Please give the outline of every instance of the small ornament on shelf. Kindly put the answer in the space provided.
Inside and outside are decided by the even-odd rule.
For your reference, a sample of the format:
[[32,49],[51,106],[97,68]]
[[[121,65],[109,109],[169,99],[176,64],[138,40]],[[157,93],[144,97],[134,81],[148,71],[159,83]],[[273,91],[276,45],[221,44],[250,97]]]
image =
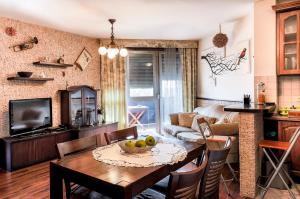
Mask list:
[[63,55],[58,58],[60,59],[57,59],[57,63],[62,64],[64,64],[64,53]]
[[98,118],[98,123],[101,124],[105,123],[104,118],[104,111],[103,107],[98,106],[97,110]]
[[34,46],[34,44],[38,44],[38,38],[36,37],[31,38],[30,40],[17,45],[11,46],[8,48],[12,48],[14,52],[17,52],[25,50],[32,49]]
[[16,34],[16,30],[12,27],[6,27],[5,32],[8,36],[15,36]]

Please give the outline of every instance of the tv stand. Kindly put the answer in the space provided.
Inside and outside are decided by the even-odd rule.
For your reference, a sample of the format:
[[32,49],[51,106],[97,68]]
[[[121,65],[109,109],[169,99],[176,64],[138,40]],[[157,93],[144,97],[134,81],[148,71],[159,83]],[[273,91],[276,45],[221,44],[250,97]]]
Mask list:
[[25,167],[31,165],[45,161],[57,158],[56,153],[56,144],[84,137],[95,135],[99,135],[101,145],[105,145],[104,132],[107,132],[117,130],[117,123],[108,123],[96,126],[90,127],[83,127],[79,129],[71,129],[63,130],[47,129],[42,131],[38,133],[27,135],[12,137],[6,137],[0,139],[0,164],[1,168],[11,171]]

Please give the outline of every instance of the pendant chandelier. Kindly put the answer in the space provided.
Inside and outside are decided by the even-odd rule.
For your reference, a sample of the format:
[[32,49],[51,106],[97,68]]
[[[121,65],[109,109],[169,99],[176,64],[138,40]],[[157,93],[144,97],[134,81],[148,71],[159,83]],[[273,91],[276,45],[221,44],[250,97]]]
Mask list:
[[121,57],[126,57],[128,54],[128,52],[126,48],[117,46],[115,43],[114,39],[114,32],[113,25],[116,21],[116,19],[110,19],[108,20],[111,24],[111,41],[109,45],[107,46],[100,46],[100,49],[99,47],[98,51],[100,55],[106,55],[107,53],[108,58],[111,59],[115,58],[118,53],[119,53]]

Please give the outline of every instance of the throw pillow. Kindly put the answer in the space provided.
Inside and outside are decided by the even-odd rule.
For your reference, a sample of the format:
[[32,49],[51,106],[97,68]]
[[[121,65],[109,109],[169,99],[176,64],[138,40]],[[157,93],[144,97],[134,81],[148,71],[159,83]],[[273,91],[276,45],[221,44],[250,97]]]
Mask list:
[[170,115],[170,120],[172,125],[179,125],[179,120],[178,122],[179,118],[178,120],[178,114],[176,113],[174,114],[170,114],[169,117]]
[[194,116],[195,118],[196,113],[180,113],[178,114],[178,118],[179,126],[181,126],[191,128],[193,121]]
[[196,115],[193,120],[191,128],[196,131],[199,132],[200,132],[199,125],[198,127],[197,119],[202,118],[207,121],[210,125],[213,124],[215,124],[217,120],[217,118],[211,117],[200,115]]
[[239,123],[239,114],[235,112],[231,112],[227,114],[226,115],[223,120],[223,123]]

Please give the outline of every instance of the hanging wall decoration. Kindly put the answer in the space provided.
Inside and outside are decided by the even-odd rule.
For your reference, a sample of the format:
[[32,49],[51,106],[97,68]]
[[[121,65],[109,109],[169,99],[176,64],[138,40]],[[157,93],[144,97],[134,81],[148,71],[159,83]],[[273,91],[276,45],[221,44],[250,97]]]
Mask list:
[[221,32],[221,23],[219,26],[219,33],[216,34],[213,38],[213,42],[214,46],[217,46],[215,47],[220,48],[225,47],[228,42],[228,38],[227,35]]
[[15,46],[11,46],[8,48],[12,48],[14,52],[17,52],[25,50],[32,49],[36,43],[37,45],[38,43],[38,38],[36,37],[34,37],[29,40],[20,44],[14,45]]
[[90,53],[88,52],[86,48],[85,47],[75,62],[75,64],[79,66],[81,70],[84,70],[88,65],[91,61],[92,57]]
[[12,27],[6,27],[5,32],[8,36],[15,36],[16,34],[16,30]]
[[215,47],[219,48],[223,48],[224,50],[224,57],[226,57],[226,46],[228,42],[228,38],[226,34],[222,33],[221,24],[219,24],[219,33],[216,34],[213,38],[213,43]]
[[232,72],[236,72],[241,71],[241,73],[247,73],[249,68],[249,62],[246,61],[248,60],[249,42],[247,41],[243,42],[242,42],[237,45],[233,47],[229,48],[229,54],[228,56],[224,56],[224,54],[220,53],[220,51],[214,48],[212,48],[208,51],[202,52],[201,59],[205,61],[206,65],[208,65],[210,73],[210,77],[214,82],[216,86],[216,82],[217,76],[228,74]]

